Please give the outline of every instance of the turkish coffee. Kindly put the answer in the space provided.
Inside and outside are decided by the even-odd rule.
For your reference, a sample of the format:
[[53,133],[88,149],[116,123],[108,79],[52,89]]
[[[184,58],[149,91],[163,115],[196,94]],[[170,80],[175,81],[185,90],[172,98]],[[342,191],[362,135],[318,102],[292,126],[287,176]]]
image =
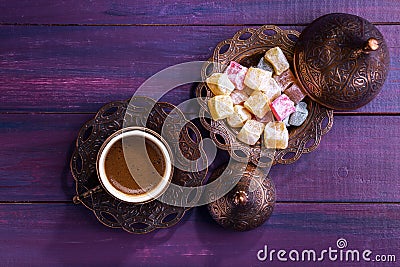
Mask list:
[[147,128],[135,126],[121,129],[106,139],[99,151],[96,164],[98,177],[104,189],[111,195],[120,200],[132,203],[144,203],[156,199],[167,190],[173,175],[172,155],[168,144],[159,134]]

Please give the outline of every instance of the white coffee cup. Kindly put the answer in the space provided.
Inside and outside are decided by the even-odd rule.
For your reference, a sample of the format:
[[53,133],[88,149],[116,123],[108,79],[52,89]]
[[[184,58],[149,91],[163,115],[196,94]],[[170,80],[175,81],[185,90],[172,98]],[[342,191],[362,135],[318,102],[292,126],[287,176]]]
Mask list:
[[[168,187],[171,181],[173,173],[172,158],[172,153],[166,141],[157,133],[150,129],[142,127],[129,127],[119,130],[109,137],[108,137],[99,150],[96,164],[98,177],[104,189],[114,197],[126,202],[135,203],[145,203],[153,200],[160,196]],[[156,173],[158,181],[156,185],[148,186],[150,179],[156,179],[150,175],[145,177],[135,177],[135,171],[128,167],[132,177],[140,188],[141,192],[136,194],[133,189],[132,193],[126,193],[119,189],[110,182],[110,178],[107,177],[105,165],[106,158],[111,148],[120,140],[122,140],[122,147],[125,156],[128,151],[125,149],[133,149],[124,145],[124,140],[128,140],[128,137],[136,136],[144,138],[156,146],[161,153],[165,163],[163,176]],[[149,157],[145,152],[142,156]],[[126,166],[130,166],[129,161]],[[144,189],[143,187],[148,187]]]

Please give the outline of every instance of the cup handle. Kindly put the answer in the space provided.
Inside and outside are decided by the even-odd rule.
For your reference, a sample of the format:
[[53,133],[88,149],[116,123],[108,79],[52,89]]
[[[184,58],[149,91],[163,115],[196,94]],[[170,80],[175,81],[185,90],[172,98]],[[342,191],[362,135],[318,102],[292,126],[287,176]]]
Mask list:
[[80,204],[84,198],[85,198],[95,193],[102,191],[103,189],[101,185],[99,185],[79,195],[75,195],[73,198],[73,203],[76,204]]

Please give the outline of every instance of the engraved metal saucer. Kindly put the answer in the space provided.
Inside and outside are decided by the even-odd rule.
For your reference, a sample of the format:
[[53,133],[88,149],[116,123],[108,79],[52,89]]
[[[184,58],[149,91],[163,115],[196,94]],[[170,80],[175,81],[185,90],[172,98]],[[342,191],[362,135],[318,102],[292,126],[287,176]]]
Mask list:
[[[271,160],[273,164],[290,164],[298,160],[302,154],[311,152],[317,148],[320,143],[322,136],[330,130],[333,124],[333,111],[313,101],[307,96],[304,101],[307,102],[309,113],[307,119],[300,127],[289,127],[289,143],[287,148],[282,150],[278,150],[272,155],[263,155],[261,152],[261,143],[259,140],[254,146],[249,146],[237,140],[236,136],[239,130],[230,127],[225,120],[214,121],[210,119],[206,118],[205,114],[208,113],[207,100],[214,96],[205,83],[200,83],[196,89],[196,95],[201,106],[201,122],[206,129],[210,131],[210,136],[219,148],[228,151],[233,159],[242,162],[248,161],[261,167],[271,166]],[[239,31],[235,34],[233,38],[222,41],[216,47],[209,61],[220,64],[213,64],[213,69],[209,70],[211,64],[203,66],[202,73],[203,80],[214,72],[223,72],[226,67],[233,60],[247,67],[256,66],[260,59],[268,49],[278,46],[282,49],[290,64],[293,72],[293,55],[296,41],[300,33],[294,30],[283,30],[276,26],[270,25],[266,25],[259,28],[246,28]]]
[[[160,134],[163,127],[173,132],[175,128],[174,121],[166,119],[171,110],[174,110],[174,116],[180,116],[180,120],[188,121],[179,134],[179,140],[175,143],[168,143],[174,154],[183,156],[189,160],[196,160],[197,164],[192,165],[188,171],[184,171],[178,168],[174,168],[174,174],[172,178],[172,183],[188,187],[202,186],[207,172],[207,159],[201,145],[201,134],[195,125],[185,119],[184,115],[173,104],[158,102],[146,97],[135,97],[129,100],[112,102],[102,107],[92,120],[85,123],[78,134],[75,151],[73,153],[70,164],[71,171],[76,183],[76,195],[74,199],[74,203],[81,203],[93,212],[99,221],[109,227],[120,228],[128,232],[141,234],[150,232],[156,229],[169,227],[179,222],[189,208],[172,206],[155,200],[142,204],[133,204],[122,201],[110,195],[101,187],[96,170],[96,160],[99,149],[105,140],[115,132],[123,127],[124,121],[129,120],[129,125],[144,126]],[[143,114],[150,114],[147,121],[143,121]],[[129,116],[125,116],[126,109],[130,109]]]

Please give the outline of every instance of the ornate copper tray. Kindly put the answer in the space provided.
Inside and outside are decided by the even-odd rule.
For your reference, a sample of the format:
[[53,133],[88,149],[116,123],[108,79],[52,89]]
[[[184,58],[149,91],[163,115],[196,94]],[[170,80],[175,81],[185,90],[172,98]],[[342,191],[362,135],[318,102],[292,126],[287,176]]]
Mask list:
[[[206,113],[208,113],[207,100],[214,96],[205,83],[200,83],[196,89],[196,95],[201,106],[200,117],[201,122],[206,129],[210,131],[210,135],[213,140],[220,149],[227,150],[234,159],[241,162],[245,162],[249,161],[262,167],[270,166],[271,164],[289,164],[298,160],[302,154],[311,152],[317,148],[320,142],[322,135],[326,134],[331,128],[333,124],[333,111],[318,104],[307,97],[305,100],[308,106],[309,114],[307,119],[302,126],[289,128],[289,143],[288,148],[274,152],[262,150],[260,141],[253,146],[249,146],[237,140],[236,137],[238,130],[230,127],[225,120],[216,121],[206,118]],[[276,26],[266,25],[259,28],[246,28],[239,31],[235,34],[233,38],[222,41],[216,46],[209,64],[206,64],[202,69],[202,76],[203,80],[214,72],[223,72],[230,61],[234,60],[247,67],[256,65],[265,52],[272,47],[278,46],[282,49],[293,69],[293,54],[296,41],[300,34],[299,32],[292,30],[283,30]]]
[[[194,124],[186,120],[183,114],[171,104],[161,102],[155,103],[153,99],[142,97],[136,97],[129,100],[112,102],[102,107],[93,119],[85,123],[78,134],[75,151],[72,156],[70,164],[71,171],[76,182],[76,195],[74,199],[74,203],[81,203],[89,209],[93,211],[98,220],[107,226],[115,228],[119,228],[132,233],[147,233],[159,228],[170,227],[178,222],[189,208],[171,206],[156,200],[143,204],[132,204],[117,199],[107,193],[101,186],[96,171],[96,160],[98,151],[106,138],[121,128],[125,122],[130,125],[144,126],[161,134],[162,127],[169,129],[174,129],[173,120],[165,120],[170,112],[174,109],[174,116],[179,116],[187,122],[179,134],[179,142],[168,144],[175,155],[182,155],[189,160],[196,160],[200,166],[191,166],[189,171],[185,171],[175,168],[172,183],[183,186],[192,187],[202,185],[207,172],[207,160],[201,146],[201,134]],[[150,114],[147,121],[143,121],[143,114]],[[129,116],[124,116],[129,109]]]

